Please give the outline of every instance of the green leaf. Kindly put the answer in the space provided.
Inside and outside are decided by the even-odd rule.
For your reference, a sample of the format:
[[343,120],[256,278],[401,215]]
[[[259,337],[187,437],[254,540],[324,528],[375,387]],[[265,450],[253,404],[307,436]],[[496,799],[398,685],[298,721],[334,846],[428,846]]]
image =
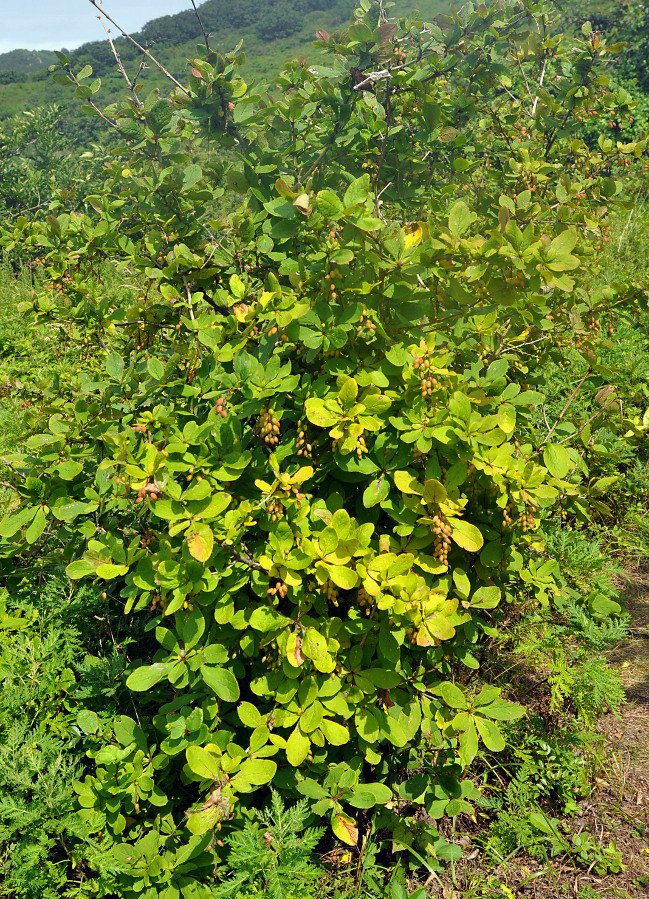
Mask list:
[[364,205],[369,196],[370,186],[370,178],[368,174],[364,174],[352,182],[346,190],[344,197],[344,206],[346,210],[358,205]]
[[501,600],[501,588],[494,586],[484,586],[477,589],[473,594],[471,598],[471,606],[475,608],[492,609],[497,607]]
[[294,767],[299,767],[305,760],[310,750],[311,743],[309,738],[300,731],[299,726],[296,726],[288,738],[286,748],[286,754],[289,764]]
[[125,747],[130,745],[135,742],[138,747],[143,750],[147,748],[147,741],[143,729],[137,724],[135,720],[125,715],[121,715],[116,718],[113,724],[113,731],[118,742]]
[[86,734],[94,734],[98,732],[100,728],[100,721],[96,713],[90,710],[84,709],[77,714],[77,724],[82,732]]
[[214,667],[207,665],[200,666],[200,672],[205,683],[221,700],[228,702],[235,702],[239,699],[240,693],[239,685],[233,673],[227,669],[220,667]]
[[349,742],[350,736],[348,728],[330,719],[323,718],[320,728],[327,741],[333,745],[339,746],[344,745]]
[[13,537],[21,528],[31,521],[35,514],[38,507],[28,507],[17,512],[6,516],[0,522],[0,537],[5,538]]
[[376,782],[374,783],[365,783],[361,785],[363,790],[369,792],[373,795],[376,804],[386,805],[393,797],[393,791],[387,784]]
[[168,675],[172,667],[172,663],[165,662],[163,663],[156,663],[149,666],[143,666],[133,671],[129,676],[126,682],[126,686],[135,692],[142,692],[151,688]]
[[147,121],[155,135],[159,135],[171,121],[172,114],[171,102],[168,100],[159,100],[146,115]]
[[474,525],[462,519],[450,518],[449,522],[451,529],[451,538],[460,547],[470,552],[478,552],[484,544],[484,539],[479,529]]
[[437,690],[446,704],[451,708],[464,709],[468,708],[466,697],[463,691],[451,682],[447,681],[437,685]]
[[350,568],[336,565],[326,564],[326,568],[333,583],[338,587],[345,590],[353,589],[357,584],[359,579],[356,571]]
[[379,736],[379,724],[371,709],[360,709],[356,715],[355,723],[359,736],[368,743],[375,743]]
[[423,488],[415,476],[411,472],[398,470],[400,471],[395,471],[393,476],[396,488],[403,493],[409,494],[422,495],[423,493]]
[[468,729],[460,734],[458,739],[459,747],[459,758],[466,769],[474,760],[478,750],[478,738],[475,725],[472,722]]
[[505,741],[499,728],[496,723],[475,714],[474,721],[481,738],[487,748],[492,751],[497,752],[502,751],[505,747]]
[[95,566],[83,559],[72,561],[66,568],[66,573],[69,578],[73,580],[77,580],[95,573]]
[[120,381],[122,380],[124,369],[124,363],[122,357],[114,353],[110,353],[107,358],[105,365],[107,373],[115,380]]
[[327,798],[329,795],[327,791],[317,782],[310,778],[305,778],[297,784],[297,789],[302,795],[315,800],[319,800]]
[[358,393],[358,384],[354,378],[348,378],[341,387],[338,393],[338,398],[344,410],[346,410],[353,406],[357,399]]
[[344,210],[343,204],[337,194],[330,190],[323,190],[318,192],[316,199],[316,206],[326,218],[335,220],[341,216]]
[[306,414],[309,421],[317,426],[326,428],[331,427],[339,422],[342,417],[341,413],[334,413],[327,409],[323,401],[317,398],[310,398],[306,400],[305,407]]
[[83,502],[70,499],[66,497],[56,501],[52,508],[53,515],[59,520],[70,523],[83,514],[89,514],[95,511],[98,507],[98,503],[94,502]]
[[266,784],[271,783],[277,771],[277,763],[270,759],[256,758],[250,758],[244,761],[240,769],[232,780],[232,786],[236,789],[241,789],[242,784],[239,782],[243,781],[253,786],[262,786]]
[[38,509],[32,521],[26,529],[25,536],[27,543],[31,545],[39,539],[45,529],[47,522],[47,516],[44,508],[41,505]]
[[184,171],[183,176],[183,186],[186,190],[192,187],[204,176],[200,165],[194,163],[189,165]]
[[155,357],[150,357],[147,362],[147,369],[153,378],[159,381],[163,379],[165,372],[165,367],[159,359]]
[[125,575],[128,571],[128,566],[109,563],[102,563],[94,570],[97,576],[105,580],[111,580],[119,576]]
[[463,234],[477,217],[474,212],[472,214],[464,201],[458,201],[452,207],[449,214],[449,229],[452,235],[457,238]]
[[571,460],[567,449],[559,444],[547,444],[544,449],[543,454],[544,463],[552,475],[557,478],[562,479],[567,475],[571,467]]
[[351,221],[356,227],[365,232],[373,232],[381,229],[385,226],[380,219],[376,218],[368,213],[362,213],[352,217]]
[[479,707],[480,714],[493,719],[509,721],[510,720],[517,720],[525,715],[525,708],[516,703],[509,702],[503,699],[498,699],[486,705]]
[[219,767],[217,758],[204,748],[199,746],[189,746],[186,751],[186,756],[187,764],[192,773],[203,779],[215,779],[218,775],[219,771]]
[[56,472],[63,480],[70,481],[74,479],[83,469],[83,465],[77,461],[69,460],[59,464],[56,468]]
[[361,676],[368,680],[378,688],[384,690],[394,688],[403,682],[404,678],[396,670],[374,667],[361,670]]
[[363,503],[366,508],[370,508],[384,500],[388,495],[390,491],[390,486],[388,478],[382,474],[379,478],[369,484],[366,488],[363,494]]
[[271,607],[261,606],[253,609],[249,622],[251,627],[256,630],[263,632],[269,632],[276,631],[285,627],[289,624],[290,620],[289,618],[281,614]]
[[326,639],[313,627],[308,627],[302,639],[302,652],[305,657],[314,661],[323,661],[326,657],[328,652]]

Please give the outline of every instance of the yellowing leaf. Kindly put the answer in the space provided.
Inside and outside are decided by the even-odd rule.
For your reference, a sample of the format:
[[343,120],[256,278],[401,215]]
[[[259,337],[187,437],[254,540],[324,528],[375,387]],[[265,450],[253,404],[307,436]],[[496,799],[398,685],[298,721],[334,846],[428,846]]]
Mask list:
[[417,245],[421,242],[423,234],[421,224],[417,223],[417,224],[407,226],[404,228],[405,238],[404,243],[407,250]]
[[359,832],[354,819],[341,812],[339,812],[333,815],[332,822],[332,828],[335,835],[343,842],[348,845],[355,846],[358,842]]
[[416,478],[411,472],[399,470],[394,472],[394,478],[395,486],[403,493],[421,495],[423,491],[423,488]]
[[189,551],[192,557],[201,562],[206,563],[211,556],[214,544],[214,537],[210,528],[205,523],[194,523],[187,532],[187,543]]

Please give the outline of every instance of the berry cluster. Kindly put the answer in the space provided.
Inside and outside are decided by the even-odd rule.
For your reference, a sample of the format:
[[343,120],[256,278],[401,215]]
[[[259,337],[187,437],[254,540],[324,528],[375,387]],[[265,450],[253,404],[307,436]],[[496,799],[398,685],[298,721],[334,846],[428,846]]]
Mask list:
[[161,597],[157,595],[154,595],[151,603],[150,610],[153,611],[158,607],[163,612],[166,605],[166,600]]
[[364,610],[365,613],[368,617],[371,613],[374,602],[372,598],[362,586],[357,593],[357,598],[359,607]]
[[402,47],[396,46],[393,53],[396,63],[400,65],[401,64],[405,63],[407,56],[406,52]]
[[338,591],[336,587],[331,580],[327,580],[325,584],[322,586],[321,591],[325,597],[327,601],[331,603],[336,606],[338,605]]
[[361,434],[357,437],[355,451],[359,459],[365,454],[368,452],[367,446],[364,438]]
[[417,631],[414,627],[409,627],[406,632],[406,640],[414,646],[417,642]]
[[423,353],[419,356],[416,356],[412,367],[418,372],[421,383],[421,393],[422,397],[432,396],[433,391],[439,387],[439,382],[432,374],[432,368],[431,363],[425,343],[422,341],[419,346]]
[[266,444],[270,447],[276,446],[279,442],[280,424],[272,408],[262,411],[258,419],[258,430],[260,435]]
[[340,272],[338,268],[334,267],[331,271],[325,274],[325,281],[328,282],[325,286],[325,289],[330,291],[330,295],[332,300],[336,300],[337,298],[335,278],[340,277]]
[[503,525],[503,529],[513,529],[513,521],[512,515],[515,511],[513,507],[509,501],[503,510],[502,521]]
[[440,510],[432,517],[433,527],[433,533],[435,534],[434,553],[435,557],[443,564],[447,565],[451,544],[451,528],[444,514]]
[[149,548],[154,541],[154,536],[152,532],[148,531],[141,537],[140,543],[140,548]]
[[298,485],[293,485],[283,490],[287,499],[293,499],[297,501],[298,508],[299,506],[300,508],[302,501],[306,498],[306,494],[300,491]]
[[284,509],[282,504],[279,499],[270,499],[267,505],[267,512],[273,522],[277,521],[283,517],[284,513]]
[[298,429],[296,445],[297,455],[307,458],[311,458],[312,444],[307,442],[308,438],[307,437],[306,422],[302,418],[298,423]]
[[158,498],[158,493],[144,488],[138,492],[135,502],[138,504],[142,502],[147,494],[152,502],[156,502]]
[[227,418],[227,412],[225,406],[226,402],[224,398],[221,397],[216,400],[215,408],[214,410],[217,416],[219,416],[223,419]]
[[576,336],[575,345],[579,351],[586,342],[590,339],[596,339],[599,337],[601,329],[601,324],[598,318],[597,319],[593,312],[587,325],[587,334],[579,334]]
[[281,598],[285,598],[288,593],[288,587],[283,581],[277,580],[274,586],[269,587],[266,594],[274,596],[277,595]]
[[357,335],[359,337],[366,328],[370,337],[374,336],[376,331],[376,325],[369,317],[369,313],[366,307],[364,307],[359,324],[357,327]]
[[413,459],[414,463],[419,463],[423,461],[426,457],[426,455],[423,451],[419,450],[417,446],[414,446],[413,451]]
[[277,326],[273,326],[268,333],[269,338],[278,335],[275,344],[276,346],[280,346],[285,343],[289,341],[288,335],[284,333],[280,333]]
[[536,503],[529,495],[525,489],[522,489],[522,497],[524,504],[524,510],[520,512],[516,522],[516,526],[526,532],[535,528],[536,520],[535,521]]
[[52,280],[50,283],[51,288],[59,295],[62,296],[64,293],[64,288],[72,285],[73,281],[72,277],[67,274],[62,276],[61,281]]

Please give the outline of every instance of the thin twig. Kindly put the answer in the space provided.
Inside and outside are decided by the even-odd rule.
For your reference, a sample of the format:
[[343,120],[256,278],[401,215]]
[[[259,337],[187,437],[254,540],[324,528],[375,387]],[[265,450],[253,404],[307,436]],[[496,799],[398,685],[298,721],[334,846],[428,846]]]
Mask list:
[[[541,448],[548,441],[572,404],[583,385],[592,372],[592,368],[589,367],[559,414],[555,422],[541,444]],[[571,435],[572,438],[575,435]]]
[[200,27],[203,34],[205,45],[208,53],[211,52],[208,40],[208,36],[205,30],[196,5],[195,0],[191,0],[194,11]]
[[[190,320],[195,324],[195,318],[193,310],[192,294],[187,281],[184,275],[182,279],[184,284],[187,296],[188,307]],[[195,332],[196,345],[199,357],[202,361],[203,355],[199,339],[198,332]]]
[[140,44],[127,32],[107,13],[101,7],[101,0],[89,0],[90,3],[109,21],[119,30],[121,34],[135,46],[171,81],[188,96],[191,96],[190,91],[178,81],[174,77],[148,50]]
[[131,81],[126,71],[118,51],[112,39],[111,30],[106,26],[101,13],[98,18],[106,34],[112,51],[115,58],[118,70],[122,75],[126,81],[130,91],[134,98],[136,105],[141,109],[143,105],[135,90],[135,80]]
[[[543,87],[544,80],[547,68],[547,57],[543,64],[538,90],[539,90]],[[532,115],[534,118],[538,104],[539,96],[538,91],[537,91],[534,101],[532,109]]]
[[7,459],[3,457],[2,462],[12,471],[18,476],[25,480],[27,476],[14,467],[14,465]]
[[217,541],[215,542],[229,555],[236,561],[246,565],[253,570],[267,574],[267,570],[252,557],[244,546],[244,552],[237,551],[233,546],[229,545],[224,541]]

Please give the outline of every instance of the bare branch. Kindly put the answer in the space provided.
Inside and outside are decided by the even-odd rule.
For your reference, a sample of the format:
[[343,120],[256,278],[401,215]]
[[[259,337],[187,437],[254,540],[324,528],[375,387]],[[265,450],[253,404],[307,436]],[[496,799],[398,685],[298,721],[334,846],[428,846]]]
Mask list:
[[135,78],[132,82],[125,69],[118,51],[112,39],[111,31],[106,25],[103,19],[103,15],[101,12],[98,18],[106,34],[112,51],[115,58],[118,70],[123,76],[126,81],[130,91],[134,98],[136,105],[141,109],[143,105],[136,93],[135,88],[135,84],[138,76],[141,70],[141,65]]
[[[192,294],[186,278],[183,276],[182,280],[186,290],[188,307],[190,320],[194,323],[195,319],[193,308]],[[198,354],[200,359],[203,359],[202,349],[200,343],[198,332],[195,332],[195,337]]]
[[192,5],[197,19],[200,27],[203,34],[205,45],[208,52],[211,52],[210,48],[207,34],[204,27],[196,5],[195,0],[191,0]]
[[88,0],[98,11],[102,15],[118,29],[122,35],[141,51],[160,71],[181,90],[190,97],[191,95],[188,89],[183,85],[150,53],[148,49],[140,44],[127,32],[107,13],[101,7],[101,0]]
[[[556,420],[541,444],[541,447],[546,444],[569,409],[583,385],[592,372],[593,371],[590,366],[579,382],[558,416]],[[572,439],[573,435],[568,439]]]
[[229,545],[224,541],[217,541],[215,542],[229,555],[235,560],[245,565],[253,570],[267,574],[266,569],[254,559],[247,549],[244,544],[240,544],[243,549],[243,553],[238,551],[233,546]]
[[[544,81],[547,69],[547,58],[544,60],[541,74],[539,84],[539,91],[543,86]],[[534,116],[536,112],[537,107],[539,98],[539,95],[537,91],[534,101],[532,109],[532,116]]]

